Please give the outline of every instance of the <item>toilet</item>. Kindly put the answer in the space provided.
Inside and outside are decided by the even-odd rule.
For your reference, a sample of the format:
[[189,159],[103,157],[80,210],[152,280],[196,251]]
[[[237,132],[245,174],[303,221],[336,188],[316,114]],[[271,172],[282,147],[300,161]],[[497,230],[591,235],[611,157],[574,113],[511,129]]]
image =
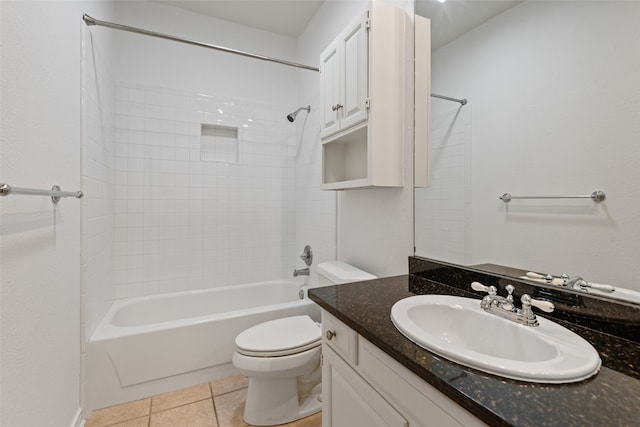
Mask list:
[[[243,417],[246,423],[258,426],[269,426],[287,423],[309,416],[321,410],[321,325],[315,322],[308,315],[301,315],[272,320],[256,325],[240,333],[235,339],[236,349],[232,359],[233,365],[248,377],[249,382]],[[333,285],[365,280],[375,279],[375,276],[340,261],[330,261],[317,265],[319,286]]]

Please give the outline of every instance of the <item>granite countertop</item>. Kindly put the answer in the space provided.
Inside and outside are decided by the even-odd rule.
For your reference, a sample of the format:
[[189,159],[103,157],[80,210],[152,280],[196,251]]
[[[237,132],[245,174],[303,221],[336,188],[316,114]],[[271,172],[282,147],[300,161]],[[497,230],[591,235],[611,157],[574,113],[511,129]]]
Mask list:
[[[390,309],[400,299],[418,294],[448,294],[477,297],[459,289],[412,275],[405,275],[362,282],[311,289],[308,294],[312,300],[423,379],[438,389],[487,424],[494,426],[636,426],[640,421],[640,347],[638,343],[579,326],[581,335],[591,342],[601,355],[603,365],[598,374],[581,382],[557,385],[529,383],[501,378],[459,365],[421,348],[406,338],[395,328],[390,319]],[[558,322],[568,327],[563,320]]]

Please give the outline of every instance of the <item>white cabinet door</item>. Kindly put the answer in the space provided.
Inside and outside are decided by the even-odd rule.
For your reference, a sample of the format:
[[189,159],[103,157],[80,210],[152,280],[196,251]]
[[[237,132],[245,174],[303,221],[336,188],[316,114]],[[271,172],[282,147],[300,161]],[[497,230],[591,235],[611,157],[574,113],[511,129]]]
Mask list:
[[343,56],[343,62],[341,80],[341,129],[346,129],[367,119],[368,111],[367,105],[368,93],[368,45],[367,28],[368,12],[360,17],[358,21],[354,22],[343,34],[341,41]]
[[325,138],[335,133],[346,129],[367,119],[368,115],[367,101],[368,97],[368,36],[367,31],[368,12],[365,12],[348,26],[320,55],[320,71],[322,106],[321,138]]
[[340,101],[340,62],[339,43],[334,42],[320,55],[321,91],[322,107],[321,116],[321,134],[326,135],[333,134],[339,130],[339,109],[335,108]]
[[408,427],[407,421],[367,383],[359,376],[334,352],[325,344],[323,348],[323,427]]

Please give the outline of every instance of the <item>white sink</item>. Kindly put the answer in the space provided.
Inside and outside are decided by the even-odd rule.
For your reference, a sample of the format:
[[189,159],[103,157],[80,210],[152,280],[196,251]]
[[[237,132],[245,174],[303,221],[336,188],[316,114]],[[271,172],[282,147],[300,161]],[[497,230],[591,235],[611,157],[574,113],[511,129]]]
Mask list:
[[391,311],[391,319],[398,330],[417,345],[455,362],[475,369],[511,379],[543,383],[564,383],[580,381],[597,373],[601,365],[601,361],[596,350],[585,340],[571,331],[547,319],[538,317],[539,326],[533,327],[522,325],[486,312],[480,308],[480,300],[444,295],[421,295],[403,299],[394,304]]

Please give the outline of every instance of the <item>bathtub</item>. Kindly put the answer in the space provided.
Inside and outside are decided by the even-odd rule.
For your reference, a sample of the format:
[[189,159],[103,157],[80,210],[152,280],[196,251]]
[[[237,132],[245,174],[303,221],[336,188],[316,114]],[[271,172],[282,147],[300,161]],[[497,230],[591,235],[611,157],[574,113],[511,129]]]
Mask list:
[[87,404],[91,410],[209,381],[236,372],[231,363],[235,346],[234,341],[237,334],[249,327],[271,319],[306,314],[319,321],[320,311],[317,305],[307,298],[305,288],[298,283],[286,281],[272,281],[135,298],[114,302],[88,342],[87,357]]

